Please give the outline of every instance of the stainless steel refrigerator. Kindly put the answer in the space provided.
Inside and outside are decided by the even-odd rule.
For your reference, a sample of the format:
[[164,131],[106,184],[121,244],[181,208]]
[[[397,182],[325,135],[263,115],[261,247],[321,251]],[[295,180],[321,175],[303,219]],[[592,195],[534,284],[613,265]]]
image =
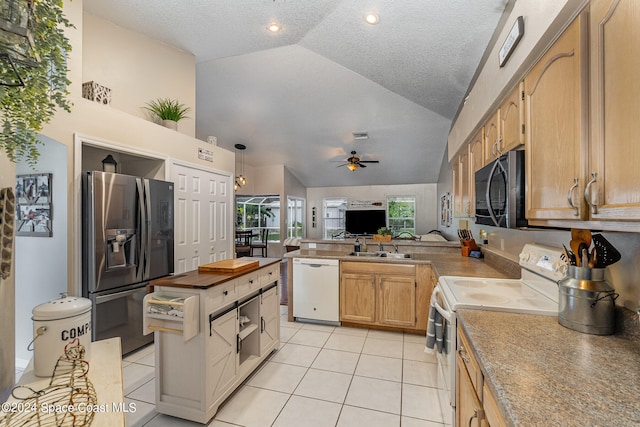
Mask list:
[[152,341],[153,335],[143,336],[143,298],[146,292],[146,286],[150,280],[171,274],[174,270],[174,230],[173,183],[133,176],[95,171],[83,173],[83,295],[92,300],[92,335],[94,341],[118,336],[121,337],[123,355],[131,352]]

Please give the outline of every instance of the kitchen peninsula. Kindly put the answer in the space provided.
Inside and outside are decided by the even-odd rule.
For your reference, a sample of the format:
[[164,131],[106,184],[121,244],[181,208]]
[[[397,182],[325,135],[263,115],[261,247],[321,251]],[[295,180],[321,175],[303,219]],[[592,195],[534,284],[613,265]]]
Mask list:
[[[155,332],[156,408],[158,412],[206,424],[216,413],[220,405],[280,344],[279,292],[278,287],[280,258],[247,258],[240,260],[228,260],[236,263],[223,271],[209,272],[191,271],[151,282],[154,291],[145,297],[145,333]],[[168,305],[180,312],[178,316],[160,313]]]
[[[459,242],[433,241],[394,240],[382,243],[382,248],[377,242],[367,241],[367,251],[358,255],[353,252],[355,239],[333,240],[310,240],[301,240],[301,249],[285,254],[285,258],[291,259],[288,266],[288,291],[289,321],[295,321],[294,312],[295,297],[294,284],[296,279],[293,269],[294,258],[334,259],[340,261],[340,306],[341,320],[344,325],[399,329],[408,332],[421,334],[425,332],[431,292],[440,275],[461,275],[473,277],[519,278],[520,270],[517,262],[509,260],[485,250],[486,259],[478,259],[462,256]],[[354,307],[349,302],[350,288],[359,293],[373,288],[372,283],[378,283],[380,290],[365,299],[368,303],[366,307]],[[402,278],[408,276],[415,277],[415,291],[412,293],[413,281],[409,287]],[[415,270],[399,272],[397,266],[411,266]],[[385,277],[394,279],[393,283],[385,289]],[[387,302],[394,299],[403,306],[394,307]],[[415,321],[408,323],[411,317],[411,313],[415,313]],[[404,285],[404,291],[400,290]]]

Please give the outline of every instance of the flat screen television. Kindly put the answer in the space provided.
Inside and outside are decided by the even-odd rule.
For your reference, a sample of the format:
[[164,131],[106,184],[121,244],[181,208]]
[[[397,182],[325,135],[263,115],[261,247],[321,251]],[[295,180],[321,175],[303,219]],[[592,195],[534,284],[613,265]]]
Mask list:
[[345,229],[347,233],[359,235],[371,235],[376,234],[378,229],[386,226],[386,210],[347,210],[345,213]]

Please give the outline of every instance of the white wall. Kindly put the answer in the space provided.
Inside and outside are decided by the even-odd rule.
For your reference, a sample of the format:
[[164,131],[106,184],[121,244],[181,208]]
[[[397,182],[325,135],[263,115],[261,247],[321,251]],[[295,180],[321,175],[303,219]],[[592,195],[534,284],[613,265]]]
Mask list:
[[178,123],[178,131],[195,138],[195,58],[191,53],[177,49],[121,27],[85,12],[83,16],[82,82],[94,81],[111,89],[111,107],[141,118],[150,119],[148,113],[142,107],[149,101],[161,98],[169,98],[177,100],[190,108],[189,118],[182,120]]
[[[15,265],[12,265],[11,274],[7,279],[0,278],[0,326],[0,367],[0,402],[4,402],[14,384],[15,372],[15,342],[14,338],[15,334],[15,306],[14,302],[15,276]],[[15,164],[9,161],[4,152],[0,152],[0,188],[11,187],[15,187]]]
[[[437,194],[437,184],[409,184],[407,185],[369,186],[321,187],[307,189],[307,237],[316,239],[323,238],[322,220],[322,202],[324,198],[339,197],[346,197],[349,201],[366,200],[386,200],[387,196],[416,196],[416,234],[425,234],[429,231],[437,228],[438,209]],[[311,213],[314,206],[317,210],[317,228],[311,228]]]
[[15,253],[19,255],[15,261],[15,278],[19,285],[15,291],[16,327],[16,366],[24,369],[32,356],[27,347],[33,336],[31,313],[35,306],[53,299],[59,298],[60,293],[67,292],[68,283],[67,264],[67,243],[68,239],[67,220],[67,203],[68,195],[67,180],[67,147],[48,138],[41,138],[40,158],[34,169],[25,162],[19,162],[16,166],[16,174],[52,173],[51,187],[52,203],[52,237],[19,236],[15,238]]
[[[555,37],[586,4],[589,0],[520,0],[514,2],[514,6],[496,43],[491,50],[490,54],[449,134],[448,145],[449,161],[453,157],[466,140],[471,137],[497,107],[499,103],[510,91],[547,48]],[[518,16],[524,16],[524,35],[504,67],[499,68],[498,53],[502,45]]]

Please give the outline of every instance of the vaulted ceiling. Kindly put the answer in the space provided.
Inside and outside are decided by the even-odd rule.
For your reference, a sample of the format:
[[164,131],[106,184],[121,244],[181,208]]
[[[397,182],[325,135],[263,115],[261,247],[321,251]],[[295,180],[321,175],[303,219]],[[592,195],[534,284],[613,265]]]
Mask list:
[[[233,150],[236,143],[245,144],[244,162],[254,166],[284,164],[306,187],[427,183],[437,182],[451,124],[509,0],[109,0],[84,0],[85,10],[127,28],[193,53],[196,58],[196,136],[205,141],[210,134],[217,137],[219,146]],[[381,162],[352,172],[335,161],[346,159],[353,149],[365,160],[377,160]],[[379,23],[371,26],[363,19],[369,11],[379,15]],[[368,131],[369,139],[355,140],[352,132]],[[283,28],[277,33],[270,33],[266,27],[273,21]]]

